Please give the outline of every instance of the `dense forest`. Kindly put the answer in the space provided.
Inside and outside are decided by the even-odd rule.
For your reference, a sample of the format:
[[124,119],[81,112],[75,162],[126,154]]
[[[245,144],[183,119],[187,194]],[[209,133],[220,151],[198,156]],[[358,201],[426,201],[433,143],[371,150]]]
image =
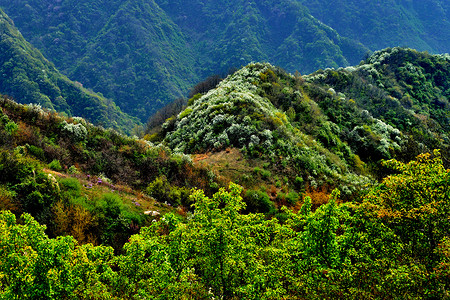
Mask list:
[[78,116],[86,118],[97,124],[130,133],[135,126],[140,123],[137,119],[125,114],[115,105],[113,101],[86,89],[79,83],[71,81],[57,70],[54,65],[50,62],[35,48],[26,41],[14,26],[13,21],[0,10],[0,74],[0,92],[8,95],[23,103],[33,103],[48,109],[56,110],[68,116]]
[[405,46],[433,53],[449,52],[448,9],[444,1],[429,0],[415,1],[401,1],[387,0],[380,4],[367,1],[363,4],[355,1],[335,1],[331,6],[328,1],[274,0],[259,1],[235,0],[226,2],[214,0],[203,1],[129,0],[76,0],[53,1],[31,0],[0,0],[0,6],[13,20],[26,39],[43,53],[63,74],[114,101],[122,111],[139,118],[143,122],[160,108],[175,99],[186,95],[191,86],[210,75],[227,73],[230,68],[239,68],[253,61],[266,61],[292,72],[298,71],[304,74],[328,67],[342,67],[358,64],[367,53],[390,46]]
[[95,126],[80,117],[68,117],[34,104],[22,105],[3,95],[0,102],[0,209],[4,210],[0,216],[0,294],[7,299],[145,299],[149,298],[168,299],[310,299],[323,298],[368,299],[439,299],[448,297],[450,185],[448,134],[449,119],[448,86],[449,59],[447,55],[435,55],[404,48],[390,48],[376,52],[355,67],[321,70],[306,76],[294,75],[267,63],[252,63],[224,77],[214,76],[194,87],[188,102],[179,101],[164,110],[155,122],[149,123],[144,139],[127,137],[113,130]]
[[241,214],[245,204],[240,196],[242,189],[231,183],[228,190],[222,189],[210,199],[200,190],[193,190],[191,198],[195,212],[182,219],[170,213],[132,237],[124,247],[124,254],[114,255],[112,248],[104,246],[79,245],[73,237],[68,236],[51,239],[44,233],[46,226],[39,225],[29,214],[24,214],[19,221],[11,212],[0,212],[1,253],[0,280],[2,297],[13,300],[18,296],[22,299],[245,299],[306,299],[329,298],[356,299],[444,299],[448,297],[450,251],[448,217],[450,210],[450,171],[443,168],[439,152],[432,154],[422,154],[406,165],[392,159],[385,164],[397,172],[372,188],[357,202],[341,203],[338,190],[333,191],[327,204],[312,211],[310,198],[306,197],[298,213],[285,209],[286,216],[282,222],[275,218],[268,219],[262,214]]
[[0,299],[449,299],[450,295],[450,54],[429,54],[449,51],[449,5],[439,0],[333,1],[312,0],[253,1],[79,0],[0,0]]

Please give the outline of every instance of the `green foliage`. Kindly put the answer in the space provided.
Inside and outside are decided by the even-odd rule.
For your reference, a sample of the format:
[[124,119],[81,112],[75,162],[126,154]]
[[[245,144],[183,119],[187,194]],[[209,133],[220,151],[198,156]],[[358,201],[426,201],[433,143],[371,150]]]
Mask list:
[[[74,115],[85,117],[93,122],[127,132],[131,132],[132,127],[140,122],[125,114],[109,100],[83,88],[81,84],[76,84],[65,77],[36,49],[25,40],[5,13],[0,10],[0,27],[3,33],[0,42],[1,53],[0,60],[0,71],[3,75],[0,81],[0,92],[13,97],[20,103],[33,103],[37,105],[37,109],[42,111],[41,108],[63,112],[69,116]],[[17,125],[9,122],[6,126],[8,133],[17,130]]]
[[56,160],[52,160],[49,164],[50,165],[48,165],[51,170],[57,171],[61,171],[62,169],[61,165],[59,161],[59,160],[54,159]]
[[385,178],[383,182],[366,197],[366,201],[374,206],[381,218],[387,223],[395,223],[395,231],[409,247],[413,257],[421,261],[429,268],[435,267],[437,258],[433,254],[441,240],[450,234],[446,218],[450,212],[450,192],[448,188],[450,181],[450,172],[443,167],[440,153],[436,150],[433,156],[429,154],[418,155],[417,160],[406,164],[393,160],[384,163],[399,173]]
[[190,190],[185,187],[180,187],[170,184],[165,176],[158,177],[147,186],[146,191],[147,193],[156,199],[161,202],[165,202],[175,206],[182,205],[189,205],[190,203],[189,198],[190,194]]
[[340,96],[339,100],[317,94],[316,98],[323,98],[318,102],[328,117],[340,127],[343,131],[348,133],[345,137],[351,147],[363,161],[385,158],[397,157],[409,161],[422,152],[441,147],[443,153],[447,153],[449,148],[448,137],[449,123],[448,104],[445,98],[449,84],[448,80],[449,62],[446,55],[431,55],[425,52],[418,52],[414,50],[395,47],[377,51],[358,66],[335,70],[320,71],[307,77],[307,81],[322,85]]
[[64,192],[68,194],[68,198],[73,198],[80,197],[81,195],[81,191],[82,187],[79,181],[75,178],[67,177],[69,178],[63,178],[59,180],[60,188],[63,193],[65,193]]
[[5,130],[11,135],[16,133],[18,129],[18,125],[14,122],[13,121],[9,121],[5,126]]
[[75,240],[71,237],[63,237],[56,239],[50,239],[44,234],[45,227],[38,224],[30,215],[24,214],[19,225],[13,214],[3,211],[0,215],[0,243],[1,247],[0,258],[2,262],[0,266],[0,283],[2,287],[0,294],[1,298],[10,299],[56,299],[68,298],[75,299],[109,299],[111,295],[109,287],[114,280],[114,273],[111,269],[109,263],[112,257],[112,249],[104,247],[93,247],[92,245],[78,246]]
[[[443,168],[438,152],[434,156],[424,154],[407,164],[392,160],[387,163],[398,171],[370,190],[361,203],[354,202],[339,204],[339,191],[333,191],[329,202],[312,212],[311,198],[306,196],[298,214],[283,208],[282,225],[276,218],[268,219],[262,214],[240,214],[247,207],[241,196],[242,188],[231,183],[228,190],[222,189],[210,198],[200,190],[195,190],[191,195],[194,211],[185,220],[169,212],[131,238],[121,255],[114,255],[111,248],[90,245],[80,246],[70,237],[50,239],[44,233],[45,227],[41,226],[27,214],[18,225],[13,213],[0,212],[0,271],[1,297],[47,298],[137,299],[150,296],[156,299],[201,299],[210,297],[226,299],[301,299],[334,298],[361,299],[392,298],[396,299],[445,298],[450,288],[448,280],[449,249],[448,202],[449,171]],[[120,200],[111,193],[101,199],[106,223],[111,224],[120,220]]]
[[248,211],[253,212],[266,213],[270,214],[274,212],[275,211],[275,207],[273,203],[271,201],[269,197],[265,192],[258,190],[247,190],[245,193],[244,202],[245,200],[246,206]]
[[288,204],[294,206],[298,201],[300,197],[299,194],[293,191],[290,191],[286,196],[286,200]]

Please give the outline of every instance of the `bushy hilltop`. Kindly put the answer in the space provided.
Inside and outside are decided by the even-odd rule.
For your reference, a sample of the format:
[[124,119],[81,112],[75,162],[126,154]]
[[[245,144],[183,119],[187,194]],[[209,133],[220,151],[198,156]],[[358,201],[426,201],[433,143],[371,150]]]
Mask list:
[[139,124],[138,120],[122,112],[112,101],[82,87],[80,83],[73,82],[59,72],[52,63],[47,60],[40,52],[26,41],[14,25],[13,21],[0,9],[0,75],[0,92],[15,98],[19,103],[35,103],[45,108],[54,110],[64,113],[68,116],[79,116],[101,125],[130,133],[135,125]]
[[[250,64],[227,78],[201,98],[195,97],[190,100],[190,105],[174,119],[167,121],[162,128],[167,132],[163,141],[175,151],[190,153],[224,150],[228,147],[237,147],[252,157],[261,157],[272,163],[274,168],[289,168],[292,183],[295,177],[301,187],[304,180],[315,187],[327,184],[335,184],[340,181],[346,184],[363,185],[369,181],[366,177],[356,175],[353,171],[363,167],[354,165],[358,159],[351,149],[338,138],[339,127],[323,118],[316,103],[310,99],[304,91],[304,85],[301,78],[292,76],[268,64]],[[314,138],[314,134],[329,142],[326,146],[319,140]]]
[[159,138],[175,151],[187,153],[200,153],[220,151],[236,147],[249,158],[257,158],[266,161],[266,168],[274,173],[283,172],[291,186],[298,191],[311,187],[338,186],[347,194],[370,181],[371,176],[384,176],[377,163],[382,159],[397,158],[404,160],[412,159],[417,154],[437,148],[441,148],[446,158],[448,153],[449,106],[447,98],[449,65],[447,56],[431,55],[410,49],[394,48],[377,52],[357,67],[321,70],[307,76],[292,75],[269,64],[253,63],[235,72],[204,95],[199,94],[190,99],[186,109],[163,124]]
[[[450,79],[450,58],[448,54],[442,55],[431,55],[425,52],[420,52],[410,49],[396,47],[378,51],[358,66],[345,68],[321,70],[305,77],[307,81],[325,87],[331,87],[343,99],[349,99],[357,107],[365,110],[367,116],[380,119],[399,130],[407,137],[404,150],[399,153],[405,160],[409,160],[419,153],[435,148],[441,148],[445,162],[448,166],[449,149],[450,111],[449,97]],[[347,131],[353,140],[367,142],[372,133],[368,128],[360,127],[356,128],[348,109],[338,105],[325,102],[321,105],[324,109],[325,114],[334,122]],[[360,147],[364,147],[366,143],[362,143]],[[367,152],[367,156],[373,153]]]

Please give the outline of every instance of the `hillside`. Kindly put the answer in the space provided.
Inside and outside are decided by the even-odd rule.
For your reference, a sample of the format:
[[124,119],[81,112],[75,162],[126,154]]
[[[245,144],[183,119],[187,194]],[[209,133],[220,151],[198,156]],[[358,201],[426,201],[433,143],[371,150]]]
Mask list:
[[211,153],[210,163],[225,176],[232,174],[228,168],[237,154],[216,156],[212,153],[234,153],[228,149],[238,148],[243,157],[235,171],[233,180],[247,187],[258,186],[262,184],[257,178],[263,178],[268,190],[272,190],[274,197],[281,191],[309,192],[326,191],[336,186],[348,197],[375,178],[382,178],[385,173],[379,165],[380,160],[393,158],[409,161],[419,154],[439,147],[442,151],[445,165],[449,166],[449,110],[448,95],[450,64],[447,56],[429,54],[402,48],[390,48],[375,53],[365,61],[355,67],[321,70],[306,76],[292,75],[269,64],[251,64],[235,72],[203,95],[199,94],[190,99],[187,107],[177,115],[170,118],[160,127],[160,131],[147,136],[151,140],[160,140],[175,151],[194,154]]
[[79,117],[67,118],[33,104],[21,105],[2,95],[0,101],[0,210],[8,209],[19,215],[25,212],[29,213],[41,224],[47,224],[47,234],[52,237],[69,234],[75,237],[81,244],[88,243],[110,245],[120,252],[122,246],[132,234],[137,232],[141,226],[147,225],[162,213],[171,211],[181,213],[190,206],[189,196],[191,187],[200,188],[209,194],[216,192],[220,183],[205,168],[195,168],[189,156],[172,153],[168,148],[125,136],[112,129],[107,130],[96,126]]
[[[449,165],[449,156],[450,105],[448,100],[450,83],[450,61],[448,55],[431,55],[427,53],[403,48],[389,48],[377,52],[357,66],[332,70],[319,71],[305,77],[307,81],[327,88],[331,87],[342,98],[351,99],[358,108],[366,111],[368,116],[379,118],[403,133],[407,137],[405,147],[398,155],[402,156],[406,161],[412,159],[416,155],[434,148],[442,148],[445,165]],[[339,105],[323,102],[318,98],[319,103],[329,118],[335,122],[357,141],[367,142],[372,133],[368,128],[353,127],[352,119],[348,112]],[[372,156],[373,152],[368,152],[366,156]]]
[[363,45],[342,37],[332,29],[324,25],[309,14],[304,6],[291,1],[260,3],[237,0],[225,3],[218,1],[188,1],[177,3],[172,2],[132,0],[124,1],[65,1],[44,5],[39,0],[21,0],[16,2],[0,1],[0,5],[10,16],[27,39],[48,57],[52,57],[52,62],[68,76],[111,99],[125,112],[138,117],[144,121],[159,108],[178,97],[184,96],[190,87],[201,79],[212,74],[226,72],[231,68],[238,68],[253,61],[270,61],[291,71],[311,72],[322,67],[347,65],[357,63],[368,50]]
[[434,53],[450,53],[450,7],[447,1],[424,0],[420,1],[409,1],[405,0],[399,1],[390,0],[379,2],[369,1],[339,0],[331,2],[326,0],[302,0],[298,1],[307,7],[313,16],[334,29],[342,36],[362,43],[372,50],[382,49],[388,47],[398,46],[407,47]]
[[2,75],[0,79],[0,92],[15,98],[19,103],[34,103],[48,109],[52,109],[64,113],[68,116],[79,116],[106,127],[110,127],[130,133],[134,126],[139,124],[138,120],[124,113],[111,101],[82,87],[80,83],[73,82],[59,72],[52,63],[47,60],[40,52],[25,40],[9,18],[0,9],[0,71]]
[[435,53],[449,52],[448,5],[442,1],[384,1],[382,5],[368,1],[363,4],[349,0],[342,0],[329,5],[329,1],[250,1],[236,0],[224,2],[215,0],[201,1],[124,0],[102,1],[72,0],[43,2],[39,0],[0,0],[0,6],[13,20],[24,36],[48,58],[67,76],[113,100],[125,112],[137,117],[143,122],[160,108],[174,99],[184,96],[192,85],[211,74],[222,74],[233,68],[238,68],[254,61],[266,61],[292,72],[299,70],[303,75],[321,68],[355,65],[368,53],[385,47],[406,46]]

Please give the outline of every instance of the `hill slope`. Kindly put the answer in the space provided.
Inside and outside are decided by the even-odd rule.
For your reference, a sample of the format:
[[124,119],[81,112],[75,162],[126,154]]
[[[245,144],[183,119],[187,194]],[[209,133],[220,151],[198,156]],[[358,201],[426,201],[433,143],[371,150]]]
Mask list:
[[85,89],[78,83],[73,82],[63,75],[36,49],[28,43],[14,26],[13,22],[0,9],[0,74],[0,92],[11,96],[21,103],[33,103],[38,104],[45,108],[52,109],[63,112],[69,116],[79,116],[84,117],[95,123],[125,131],[130,132],[138,121],[122,112],[113,102]]
[[[359,66],[321,71],[303,77],[291,75],[280,69],[267,64],[251,64],[230,75],[215,88],[203,95],[199,94],[190,99],[186,109],[163,124],[161,132],[150,137],[161,138],[171,149],[188,153],[220,152],[229,148],[238,148],[248,160],[256,159],[265,162],[255,166],[262,166],[273,175],[284,176],[290,188],[299,191],[310,188],[338,186],[350,195],[352,190],[368,182],[370,177],[378,178],[384,175],[378,164],[381,159],[396,158],[407,161],[416,155],[437,148],[442,149],[444,164],[449,165],[449,112],[448,93],[450,65],[447,56],[431,55],[410,49],[394,48],[377,52]],[[234,157],[229,157],[229,161],[217,160],[226,174],[225,165],[230,165]],[[274,177],[266,175],[266,183],[281,186]],[[243,178],[240,184],[246,184]]]
[[450,52],[450,7],[448,1],[423,0],[419,1],[397,1],[391,0],[379,2],[367,0],[362,1],[346,0],[340,0],[331,2],[326,0],[301,0],[300,2],[308,8],[312,15],[333,28],[342,36],[361,42],[372,50],[382,49],[386,47],[400,46],[438,53]]
[[189,87],[202,78],[214,73],[226,72],[229,68],[245,65],[252,61],[270,61],[293,71],[311,72],[321,67],[346,65],[357,62],[369,50],[360,44],[341,37],[333,30],[309,15],[306,8],[297,3],[290,1],[260,3],[237,0],[225,3],[218,1],[189,1],[173,2],[132,0],[122,1],[66,1],[44,5],[39,0],[22,0],[14,2],[2,0],[0,5],[14,20],[24,35],[69,76],[113,99],[126,112],[137,116],[144,121],[161,106],[186,93]]

